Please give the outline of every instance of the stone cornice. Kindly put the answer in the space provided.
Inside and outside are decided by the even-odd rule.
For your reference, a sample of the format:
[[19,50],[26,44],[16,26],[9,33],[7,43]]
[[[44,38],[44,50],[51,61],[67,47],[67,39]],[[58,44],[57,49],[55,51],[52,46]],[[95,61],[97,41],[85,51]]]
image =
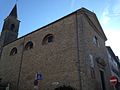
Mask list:
[[[101,32],[98,29],[94,24],[84,10],[82,13],[85,16],[88,22],[93,28],[95,30],[95,32],[97,32],[101,38],[103,38],[106,41],[107,39],[104,33],[104,35],[102,34],[104,32],[101,30]],[[101,32],[102,32],[102,33]]]

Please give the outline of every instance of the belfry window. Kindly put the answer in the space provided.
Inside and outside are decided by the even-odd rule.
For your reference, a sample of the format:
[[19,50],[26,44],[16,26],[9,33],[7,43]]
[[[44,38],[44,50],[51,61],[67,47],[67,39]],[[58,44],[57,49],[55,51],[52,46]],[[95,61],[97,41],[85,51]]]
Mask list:
[[34,42],[31,41],[27,42],[25,46],[25,50],[32,49],[33,47],[33,43]]
[[54,38],[55,37],[51,34],[49,34],[45,36],[42,42],[42,44],[45,44],[53,42]]
[[11,50],[10,55],[11,56],[17,54],[17,48],[15,47]]
[[10,29],[12,31],[14,31],[15,25],[13,24],[11,24]]

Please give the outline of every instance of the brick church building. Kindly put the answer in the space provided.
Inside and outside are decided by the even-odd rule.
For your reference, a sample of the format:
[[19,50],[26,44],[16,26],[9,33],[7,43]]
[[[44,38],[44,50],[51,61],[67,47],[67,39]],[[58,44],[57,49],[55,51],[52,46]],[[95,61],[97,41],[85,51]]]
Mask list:
[[3,88],[7,87],[11,90],[34,90],[36,87],[39,90],[113,90],[113,88],[110,84],[109,79],[110,75],[110,71],[108,63],[107,51],[105,46],[105,42],[107,39],[99,22],[94,12],[92,12],[84,8],[82,8],[64,17],[36,30],[21,37],[17,39],[18,35],[19,27],[20,22],[17,15],[17,6],[16,4],[8,16],[4,21],[4,23],[0,38],[0,90],[6,90]]

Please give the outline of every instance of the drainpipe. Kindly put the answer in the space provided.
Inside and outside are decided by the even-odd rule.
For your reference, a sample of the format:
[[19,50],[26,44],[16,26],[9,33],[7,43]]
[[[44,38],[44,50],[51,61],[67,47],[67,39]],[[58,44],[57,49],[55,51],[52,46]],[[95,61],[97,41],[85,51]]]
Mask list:
[[79,49],[79,37],[78,28],[78,24],[77,11],[76,13],[76,35],[77,43],[76,41],[77,49],[77,63],[76,61],[78,72],[79,80],[80,90],[82,90],[82,86],[81,73],[80,63],[80,59],[79,54],[80,56]]
[[19,85],[21,73],[22,67],[23,58],[24,46],[25,38],[24,36],[23,42],[22,45],[21,43],[22,47],[21,57],[19,69],[18,79],[17,84],[17,90],[19,90]]

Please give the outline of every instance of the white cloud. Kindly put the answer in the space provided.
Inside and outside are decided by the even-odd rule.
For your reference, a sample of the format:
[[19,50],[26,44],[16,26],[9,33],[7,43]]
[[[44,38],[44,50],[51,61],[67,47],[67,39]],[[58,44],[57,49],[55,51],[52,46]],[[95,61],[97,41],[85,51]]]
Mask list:
[[101,24],[108,39],[106,43],[107,46],[110,46],[115,54],[115,55],[119,56],[120,59],[120,41],[119,43],[120,35],[120,26],[119,25],[117,26],[116,24],[120,23],[119,21],[120,17],[120,7],[119,3],[120,5],[120,0],[114,0],[114,3],[112,0],[113,3],[112,4],[108,2],[108,3],[103,11],[100,21],[101,21]]
[[120,59],[120,41],[119,43],[120,35],[120,30],[107,29],[106,31],[105,29],[105,33],[108,39],[106,43],[106,45],[111,47],[116,56],[119,56]]
[[110,20],[108,7],[106,7],[103,12],[102,15],[101,19],[101,23],[104,25],[107,25],[108,24]]
[[[112,19],[116,19],[116,20],[120,19],[120,0],[114,0],[114,2],[111,0],[107,3],[107,4],[104,10],[103,11],[101,18],[101,21],[100,19],[102,26],[104,26],[108,25],[111,20],[112,22]],[[114,3],[109,3],[110,1]]]

